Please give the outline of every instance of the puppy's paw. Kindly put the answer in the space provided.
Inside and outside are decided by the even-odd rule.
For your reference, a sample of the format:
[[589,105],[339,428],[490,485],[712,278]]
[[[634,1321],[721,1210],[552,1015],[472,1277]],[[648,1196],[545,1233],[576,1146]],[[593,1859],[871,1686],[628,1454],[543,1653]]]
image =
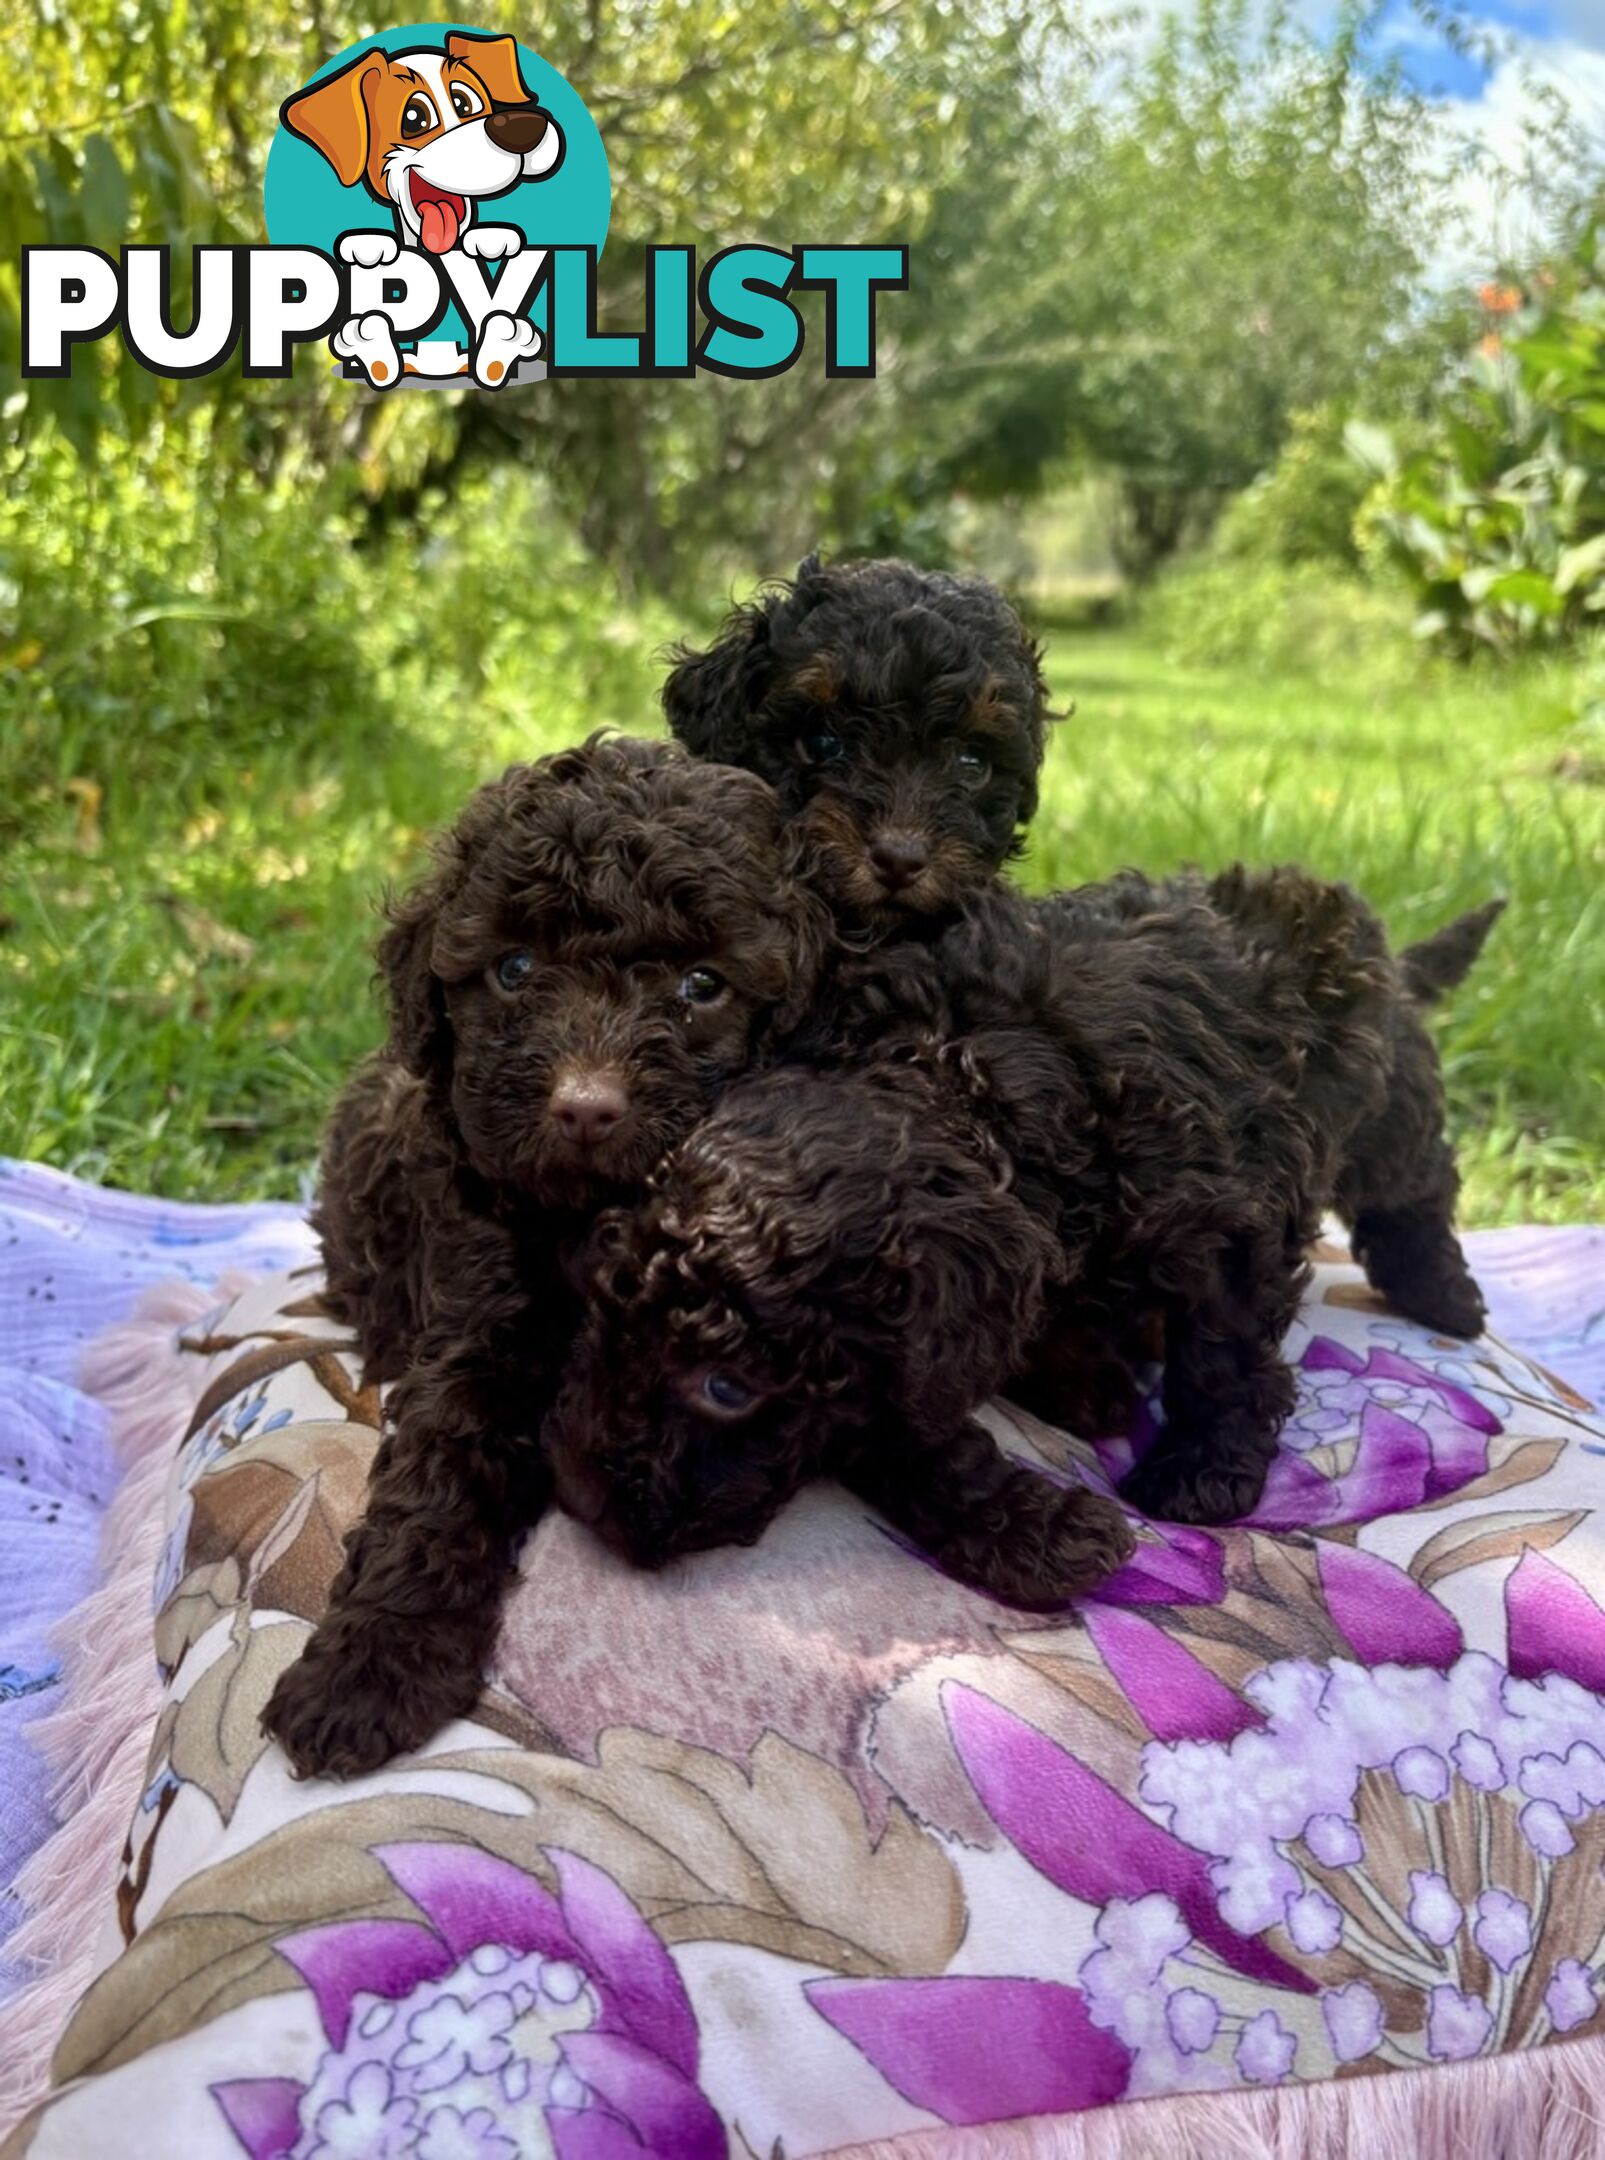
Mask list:
[[371,1628],[336,1627],[315,1632],[301,1658],[282,1674],[261,1716],[262,1730],[284,1747],[297,1777],[353,1778],[376,1770],[397,1755],[419,1747],[452,1718],[471,1708],[481,1686],[478,1671],[464,1672],[434,1658],[437,1646],[387,1622]]
[[525,244],[523,233],[514,226],[486,224],[469,226],[461,235],[458,244],[464,254],[482,260],[510,259],[522,251]]
[[498,388],[515,370],[522,359],[534,356],[540,349],[540,333],[526,317],[516,317],[504,311],[494,311],[485,318],[474,350],[472,368],[474,379],[486,388]]
[[331,351],[342,360],[353,362],[372,387],[382,390],[393,388],[402,376],[402,363],[388,317],[377,311],[370,312],[341,326],[330,340]]
[[1120,1485],[1121,1498],[1147,1518],[1196,1525],[1215,1525],[1236,1521],[1250,1514],[1262,1495],[1270,1464],[1271,1454],[1235,1455],[1204,1444],[1190,1444],[1168,1427]]
[[365,268],[382,267],[395,262],[399,257],[400,250],[397,238],[389,232],[350,232],[340,236],[336,245],[337,256],[346,263]]
[[988,1552],[975,1554],[969,1573],[976,1584],[1004,1602],[1027,1609],[1057,1609],[1098,1586],[1131,1555],[1137,1541],[1123,1511],[1115,1502],[1083,1487],[1064,1487],[1029,1473],[1015,1496],[1008,1522]]
[[1486,1323],[1486,1309],[1480,1290],[1470,1274],[1462,1269],[1458,1274],[1447,1272],[1435,1281],[1415,1282],[1390,1292],[1389,1303],[1405,1317],[1438,1333],[1469,1340],[1481,1334]]

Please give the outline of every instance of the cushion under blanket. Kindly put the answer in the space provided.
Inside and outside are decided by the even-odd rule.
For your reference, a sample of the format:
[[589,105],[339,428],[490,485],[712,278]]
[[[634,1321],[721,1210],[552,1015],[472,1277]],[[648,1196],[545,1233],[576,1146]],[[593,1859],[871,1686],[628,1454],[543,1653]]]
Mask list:
[[[493,1682],[474,1719],[358,1784],[296,1783],[257,1729],[261,1705],[322,1607],[376,1442],[378,1412],[308,1274],[266,1281],[182,1330],[195,1413],[172,1466],[154,1606],[164,1699],[103,1927],[100,1970],[59,2040],[52,2092],[7,2153],[480,2159],[810,2155],[914,2133],[1040,2117],[1038,2151],[1091,2151],[1064,2124],[1137,2124],[1185,2151],[1177,2122],[1260,2125],[1198,2150],[1274,2150],[1284,2126],[1391,2091],[1446,2124],[1465,2095],[1462,2132],[1508,2102],[1591,2153],[1599,2136],[1572,2104],[1605,2055],[1605,1430],[1576,1394],[1500,1343],[1452,1344],[1386,1316],[1345,1257],[1326,1251],[1292,1344],[1301,1400],[1254,1520],[1221,1533],[1151,1524],[1133,1560],[1073,1615],[1025,1616],[951,1584],[834,1487],[805,1492],[759,1546],[637,1575],[560,1516],[528,1540]],[[1088,1445],[997,1405],[987,1416],[1007,1446],[1095,1482],[1116,1478],[1146,1435]],[[1532,2091],[1496,2073],[1525,2055]]]

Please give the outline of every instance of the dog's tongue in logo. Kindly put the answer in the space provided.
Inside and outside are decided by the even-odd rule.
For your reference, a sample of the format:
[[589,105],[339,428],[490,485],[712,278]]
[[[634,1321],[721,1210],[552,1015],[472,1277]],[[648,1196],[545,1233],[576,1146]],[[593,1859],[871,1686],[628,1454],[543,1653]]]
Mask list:
[[345,188],[360,188],[395,215],[395,242],[440,256],[458,247],[467,228],[479,227],[480,253],[503,258],[521,243],[519,229],[489,224],[481,205],[504,198],[526,182],[550,179],[564,159],[562,130],[523,81],[516,41],[509,36],[451,32],[441,45],[419,45],[396,51],[369,46],[289,99],[281,109],[282,125],[321,154]]
[[432,254],[443,254],[456,245],[466,211],[466,203],[463,196],[433,187],[415,167],[408,176],[413,203],[420,219],[420,236],[423,247]]

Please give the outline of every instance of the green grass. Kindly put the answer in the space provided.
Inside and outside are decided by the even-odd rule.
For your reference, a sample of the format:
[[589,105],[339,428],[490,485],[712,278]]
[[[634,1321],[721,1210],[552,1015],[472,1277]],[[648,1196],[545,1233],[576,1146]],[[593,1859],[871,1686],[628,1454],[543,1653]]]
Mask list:
[[[339,1077],[379,1033],[367,960],[375,894],[413,861],[423,831],[449,817],[469,786],[513,755],[532,755],[606,722],[640,726],[653,709],[651,649],[664,627],[614,622],[450,708],[435,683],[414,685],[387,721],[302,739],[288,726],[242,755],[185,734],[156,747],[90,728],[43,759],[25,727],[0,740],[0,981],[0,1139],[8,1149],[122,1185],[205,1199],[296,1195],[310,1171],[320,1120]],[[1079,710],[1055,735],[1028,876],[1033,883],[1081,881],[1127,861],[1160,870],[1183,860],[1296,859],[1361,886],[1405,939],[1500,890],[1512,901],[1485,961],[1448,1014],[1442,1034],[1473,1222],[1605,1218],[1605,788],[1555,770],[1570,718],[1570,681],[1560,667],[1431,679],[1406,691],[1353,681],[1241,680],[1230,670],[1178,670],[1130,631],[1056,635],[1049,644],[1055,689]]]
[[1605,792],[1600,773],[1567,753],[1576,736],[1577,671],[1557,662],[1507,669],[1426,671],[1411,682],[1393,665],[1373,675],[1360,660],[1344,679],[1269,678],[1173,665],[1131,632],[1049,641],[1054,691],[1078,709],[1059,729],[1025,876],[1035,885],[1099,876],[1126,862],[1159,871],[1182,862],[1296,861],[1354,884],[1377,905],[1400,943],[1501,891],[1511,903],[1477,969],[1443,1014],[1441,1042],[1466,1185],[1462,1211],[1469,1222],[1605,1220]]

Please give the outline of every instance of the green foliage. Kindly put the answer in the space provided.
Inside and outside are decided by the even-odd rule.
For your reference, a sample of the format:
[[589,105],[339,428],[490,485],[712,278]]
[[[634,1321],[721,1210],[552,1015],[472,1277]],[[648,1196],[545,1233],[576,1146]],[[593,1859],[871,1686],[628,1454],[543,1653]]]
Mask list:
[[[320,352],[302,353],[293,381],[244,383],[235,366],[188,384],[159,382],[106,345],[82,349],[62,382],[20,382],[19,256],[0,256],[0,452],[15,458],[57,429],[88,459],[107,436],[169,458],[181,443],[208,468],[201,492],[216,494],[244,473],[265,484],[292,473],[314,520],[413,518],[419,489],[453,490],[464,476],[510,459],[541,473],[555,511],[629,586],[700,590],[708,558],[795,553],[818,536],[838,478],[876,431],[868,384],[823,382],[815,357],[823,321],[811,301],[809,357],[792,375],[765,382],[563,382],[517,398],[451,392],[407,400],[405,416],[334,381]],[[995,150],[1029,130],[1029,90],[1059,16],[1029,0],[974,12],[931,0],[838,0],[829,5],[731,8],[725,0],[596,0],[543,35],[518,0],[488,0],[476,22],[533,39],[575,83],[603,129],[617,211],[601,269],[601,319],[620,328],[639,324],[647,246],[696,239],[706,253],[734,240],[920,240],[939,215],[972,226],[984,216]],[[34,0],[0,34],[17,92],[0,145],[0,217],[22,242],[212,242],[261,240],[260,178],[279,99],[371,23],[350,5],[309,11],[273,0],[244,12],[219,0],[88,0],[68,11]],[[904,440],[865,525],[902,530]],[[899,324],[889,320],[883,350],[896,359]],[[211,417],[204,431],[181,425],[197,411]]]
[[[170,492],[155,520],[130,469],[103,466],[92,504],[82,482],[55,499],[94,533],[75,615],[67,555],[32,567],[29,597],[38,629],[19,647],[14,623],[0,633],[0,760],[0,1146],[135,1187],[222,1198],[298,1191],[334,1086],[378,1033],[368,982],[374,903],[480,778],[610,725],[647,733],[658,724],[654,651],[679,625],[655,610],[625,609],[613,580],[588,561],[515,469],[464,486],[454,503],[431,502],[431,541],[421,552],[406,534],[354,553],[338,531],[309,530],[293,498],[206,505]],[[106,633],[93,652],[76,642],[98,620]],[[535,571],[525,539],[531,528],[544,533]]]
[[[1402,396],[1423,371],[1413,294],[1440,216],[1433,127],[1427,110],[1376,58],[1358,21],[1317,42],[1286,9],[1209,0],[1198,10],[1165,17],[1158,38],[1120,36],[1059,70],[1033,136],[993,158],[993,199],[979,218],[959,199],[920,243],[927,296],[910,295],[911,347],[891,386],[896,442],[914,434],[923,447],[907,478],[915,500],[960,489],[982,497],[1034,492],[1067,452],[1119,478],[1124,510],[1116,532],[1128,570],[1140,575],[1205,528],[1222,501],[1274,461],[1295,412],[1385,386]],[[927,414],[939,396],[942,420],[933,444]]]
[[1591,226],[1570,258],[1517,284],[1484,286],[1485,333],[1447,386],[1427,445],[1401,456],[1385,431],[1351,430],[1354,454],[1383,478],[1366,516],[1371,529],[1409,576],[1423,607],[1420,629],[1461,651],[1481,643],[1504,651],[1568,639],[1605,609],[1605,271],[1599,229]]
[[[78,617],[60,566],[40,571],[57,636],[113,617],[118,575],[147,609],[172,605],[199,560],[216,643],[197,653],[171,617],[122,612],[101,660],[45,678],[72,645],[19,652],[8,625],[1,688],[0,1126],[6,1148],[127,1185],[216,1199],[299,1192],[333,1088],[379,1032],[368,982],[374,901],[481,776],[607,725],[656,726],[657,647],[689,623],[633,604],[573,546],[516,469],[426,505],[432,537],[421,552],[404,532],[357,551],[306,528],[292,501],[206,508],[169,493],[165,526],[145,515],[133,477],[106,466],[94,495],[64,498],[97,539]],[[1078,714],[1055,731],[1028,880],[1065,883],[1135,860],[1158,870],[1185,859],[1300,857],[1375,894],[1399,935],[1415,934],[1497,888],[1513,895],[1495,949],[1447,1020],[1449,1070],[1476,1218],[1598,1216],[1604,1129],[1591,1049],[1605,1016],[1605,798],[1589,760],[1598,663],[1434,671],[1410,682],[1381,671],[1347,628],[1323,677],[1177,664],[1145,622],[1136,634],[1050,637],[1051,687]],[[274,638],[292,611],[322,608],[334,632]],[[1306,568],[1308,619],[1322,621],[1324,573]],[[141,705],[161,702],[162,727],[139,726]]]
[[1186,558],[1149,590],[1140,613],[1141,626],[1167,656],[1190,665],[1232,667],[1260,675],[1303,676],[1323,685],[1339,679],[1359,663],[1376,679],[1405,684],[1421,672],[1422,655],[1410,636],[1410,602],[1400,591],[1322,563],[1265,561],[1211,547]]
[[[103,346],[83,349],[63,382],[18,384],[18,257],[0,259],[0,450],[15,456],[58,428],[86,458],[109,436],[157,456],[204,458],[212,495],[244,472],[266,487],[292,474],[316,521],[390,524],[416,516],[418,495],[510,458],[542,474],[555,510],[630,588],[689,594],[755,556],[771,567],[818,541],[942,552],[956,494],[993,501],[1035,491],[1066,455],[1121,473],[1127,557],[1144,568],[1270,461],[1294,410],[1341,395],[1399,349],[1418,257],[1433,228],[1432,144],[1419,103],[1377,65],[1358,27],[1318,44],[1284,11],[1219,0],[1154,39],[1134,21],[1084,21],[1066,0],[956,9],[945,0],[833,0],[828,6],[731,8],[725,0],[595,0],[547,45],[598,117],[614,172],[616,220],[601,266],[603,322],[638,323],[647,245],[836,235],[913,244],[914,290],[885,304],[879,381],[823,383],[814,360],[821,324],[800,367],[768,382],[566,382],[516,397],[447,392],[405,402],[360,399],[309,352],[290,383],[244,382],[232,368],[192,383],[163,384]],[[20,93],[0,148],[0,212],[21,240],[197,243],[260,238],[260,179],[276,100],[367,23],[349,7],[307,12],[273,0],[244,13],[217,0],[85,0],[70,13],[34,0],[0,40]],[[518,0],[488,0],[480,24],[536,36]]]
[[1263,563],[1329,565],[1353,573],[1362,561],[1354,528],[1371,483],[1347,448],[1343,409],[1329,405],[1289,414],[1287,437],[1274,463],[1226,506],[1213,537],[1217,552],[1229,558]]

